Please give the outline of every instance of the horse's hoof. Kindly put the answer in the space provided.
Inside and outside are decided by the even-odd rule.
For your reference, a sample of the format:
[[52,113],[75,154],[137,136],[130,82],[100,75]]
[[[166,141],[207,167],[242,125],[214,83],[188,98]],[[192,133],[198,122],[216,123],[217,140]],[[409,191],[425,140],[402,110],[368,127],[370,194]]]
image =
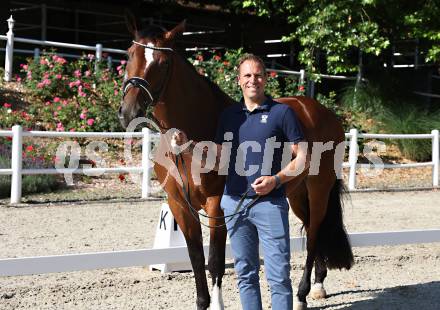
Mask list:
[[293,308],[293,310],[306,310],[307,308],[307,303],[299,301],[297,297],[295,301],[294,299]]
[[311,298],[316,299],[322,299],[326,298],[326,291],[324,288],[322,283],[315,283],[312,287],[310,293]]

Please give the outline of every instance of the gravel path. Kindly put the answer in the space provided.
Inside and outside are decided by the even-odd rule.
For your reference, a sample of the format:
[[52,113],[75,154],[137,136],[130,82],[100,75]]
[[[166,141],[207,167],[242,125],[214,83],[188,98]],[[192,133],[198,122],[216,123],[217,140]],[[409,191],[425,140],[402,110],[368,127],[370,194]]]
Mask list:
[[[161,201],[146,202],[131,200],[123,202],[76,204],[38,204],[15,207],[0,206],[0,240],[1,258],[147,248],[152,247]],[[0,278],[0,309],[193,309],[195,292],[192,273],[173,273],[164,275],[140,267],[29,276]],[[328,298],[322,301],[309,300],[309,308],[314,309],[437,309],[440,302],[440,243],[386,247],[354,248],[356,264],[351,271],[330,271],[326,283]],[[375,193],[353,193],[344,208],[348,232],[381,231],[440,228],[440,192],[432,191],[415,192]],[[239,309],[239,299],[232,265],[228,262],[223,288],[226,309]],[[304,260],[304,253],[294,253],[292,260],[292,279],[296,288]],[[264,309],[270,309],[270,297],[266,282],[262,281]],[[299,235],[299,222],[291,215],[291,235]],[[264,279],[264,267],[260,273]]]

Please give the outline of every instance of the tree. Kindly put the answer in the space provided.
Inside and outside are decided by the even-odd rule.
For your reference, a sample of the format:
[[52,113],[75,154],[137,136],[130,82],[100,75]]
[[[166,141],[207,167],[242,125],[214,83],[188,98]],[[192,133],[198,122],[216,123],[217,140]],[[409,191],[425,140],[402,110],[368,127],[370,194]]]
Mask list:
[[286,19],[291,26],[290,33],[282,39],[289,41],[298,41],[302,49],[299,55],[299,61],[304,64],[309,72],[321,71],[317,65],[320,56],[324,55],[326,62],[327,71],[333,73],[352,72],[357,70],[357,57],[353,57],[354,54],[360,53],[378,56],[388,49],[397,40],[413,39],[422,40],[427,45],[426,61],[436,62],[440,61],[440,21],[438,17],[440,13],[440,3],[435,0],[341,0],[337,1],[323,0],[273,0],[269,1],[257,0],[247,0],[242,3],[243,8],[250,10],[261,16]]

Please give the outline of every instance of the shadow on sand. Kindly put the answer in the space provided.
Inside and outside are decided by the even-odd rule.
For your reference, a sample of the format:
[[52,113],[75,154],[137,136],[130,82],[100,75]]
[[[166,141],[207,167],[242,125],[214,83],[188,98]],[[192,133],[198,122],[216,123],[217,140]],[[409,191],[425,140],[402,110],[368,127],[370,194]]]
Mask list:
[[[331,308],[344,309],[369,310],[380,310],[384,309],[389,310],[429,310],[440,309],[440,281],[436,281],[425,283],[412,285],[400,286],[382,289],[372,290],[358,290],[346,291],[331,295],[329,295],[327,301],[329,304],[319,307],[311,307],[308,309],[327,309]],[[351,302],[330,304],[332,297],[338,296],[344,298],[344,295],[360,294],[365,295],[362,293],[370,293],[370,298],[366,300],[355,301]],[[352,297],[347,297],[347,299],[352,299]]]

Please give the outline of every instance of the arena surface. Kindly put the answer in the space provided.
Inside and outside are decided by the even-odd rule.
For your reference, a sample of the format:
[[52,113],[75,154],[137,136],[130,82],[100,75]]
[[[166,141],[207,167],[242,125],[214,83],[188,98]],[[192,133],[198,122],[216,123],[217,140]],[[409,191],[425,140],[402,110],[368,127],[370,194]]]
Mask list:
[[[0,258],[5,258],[148,248],[152,248],[161,201],[143,202],[129,200],[125,202],[64,203],[24,205],[19,207],[0,206]],[[163,274],[140,267],[27,276],[0,278],[0,309],[195,309],[195,286],[191,273],[179,273]],[[308,300],[310,309],[438,309],[440,302],[440,243],[427,244],[354,248],[356,264],[351,271],[331,270],[325,282],[329,297],[323,301]],[[440,191],[419,191],[415,192],[389,192],[353,193],[345,205],[345,220],[348,232],[371,232],[416,229],[440,228]],[[225,309],[240,309],[238,292],[232,264],[229,260],[223,282]],[[297,287],[305,259],[303,253],[294,253],[292,257],[292,281]],[[261,271],[264,309],[270,309],[270,293],[264,279],[264,267]],[[298,236],[300,226],[296,218],[290,213],[291,236]]]

